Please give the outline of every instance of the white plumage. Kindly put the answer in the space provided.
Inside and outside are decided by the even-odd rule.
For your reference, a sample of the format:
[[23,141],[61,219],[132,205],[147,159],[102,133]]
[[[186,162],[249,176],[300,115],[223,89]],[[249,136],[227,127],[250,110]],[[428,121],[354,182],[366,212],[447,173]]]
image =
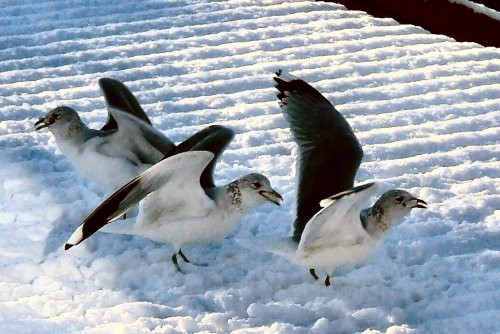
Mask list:
[[35,129],[38,130],[47,127],[54,137],[57,145],[60,150],[78,171],[94,182],[110,190],[115,190],[129,180],[139,174],[158,161],[175,146],[172,142],[161,133],[152,127],[148,118],[133,95],[123,83],[112,79],[104,78],[99,81],[106,99],[108,114],[108,120],[101,130],[91,129],[84,124],[76,111],[70,107],[62,106],[52,110],[35,124]]
[[283,197],[271,187],[268,179],[260,174],[248,174],[224,186],[203,189],[200,184],[201,174],[214,157],[214,153],[202,151],[192,151],[177,154],[161,161],[130,181],[107,199],[86,218],[69,239],[66,245],[66,250],[79,243],[107,224],[112,222],[140,201],[139,214],[136,220],[130,219],[125,222],[116,222],[116,229],[108,227],[107,232],[134,234],[174,246],[173,262],[180,271],[177,260],[177,253],[188,263],[187,257],[181,251],[182,245],[205,243],[221,240],[231,233],[244,215],[251,209],[268,202],[279,204]]

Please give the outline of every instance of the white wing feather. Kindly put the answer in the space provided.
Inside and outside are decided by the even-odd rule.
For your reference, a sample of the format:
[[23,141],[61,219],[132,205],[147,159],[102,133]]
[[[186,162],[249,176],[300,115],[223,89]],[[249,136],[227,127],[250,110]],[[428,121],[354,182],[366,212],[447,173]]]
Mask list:
[[[171,164],[160,162],[158,168],[148,174],[146,182],[157,189],[143,200],[140,204],[141,205],[139,221],[153,226],[161,217],[161,224],[181,220],[189,220],[194,218],[207,216],[211,211],[216,209],[216,205],[213,200],[207,196],[200,184],[200,175],[208,164],[213,158],[214,154],[204,151],[192,151],[178,154],[163,161],[168,161],[180,156],[189,159],[188,163],[180,162],[175,164]],[[165,179],[164,175],[172,175]]]
[[308,223],[305,228],[297,250],[298,256],[305,258],[321,249],[345,246],[358,243],[360,239],[367,237],[368,235],[362,226],[360,219],[360,212],[366,204],[368,200],[378,189],[378,184],[372,186],[359,192],[349,194],[335,200],[326,200],[322,201],[325,207],[314,216]]

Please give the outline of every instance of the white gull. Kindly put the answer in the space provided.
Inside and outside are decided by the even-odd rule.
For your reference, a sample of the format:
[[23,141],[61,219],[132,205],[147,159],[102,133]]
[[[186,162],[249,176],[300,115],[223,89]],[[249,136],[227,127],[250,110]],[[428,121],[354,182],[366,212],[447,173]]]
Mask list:
[[110,190],[115,190],[126,182],[157,162],[174,147],[173,143],[160,132],[153,128],[147,116],[130,90],[122,83],[114,79],[104,78],[98,81],[105,98],[108,111],[108,120],[100,130],[90,128],[85,125],[76,111],[70,107],[61,106],[54,109],[34,124],[36,131],[47,127],[54,137],[57,145],[60,150],[78,171],[94,182]]

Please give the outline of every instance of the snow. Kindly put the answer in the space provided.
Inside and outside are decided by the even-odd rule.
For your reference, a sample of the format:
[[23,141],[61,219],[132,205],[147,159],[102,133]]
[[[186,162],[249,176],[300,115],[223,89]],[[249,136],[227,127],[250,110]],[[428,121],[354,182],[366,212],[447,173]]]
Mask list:
[[500,20],[500,13],[497,11],[482,4],[467,0],[448,0],[452,3],[457,3],[465,6],[473,10],[474,12],[488,16],[496,20]]
[[[33,1],[3,0],[0,20],[0,330],[6,333],[349,333],[500,333],[500,124],[500,50],[471,43],[458,43],[444,35],[433,35],[420,28],[370,16],[360,11],[348,11],[340,5],[302,1],[193,1],[189,0]],[[105,75],[124,81],[137,96],[156,128],[177,142],[210,124],[230,125],[237,134],[216,170],[219,185],[254,170],[265,174],[285,199],[280,209],[270,204],[253,211],[230,237],[221,242],[184,249],[191,260],[208,266],[185,265],[186,274],[177,273],[170,261],[171,247],[136,237],[98,233],[80,246],[65,252],[62,246],[79,223],[103,198],[106,192],[77,173],[59,151],[48,131],[33,132],[34,121],[59,104],[75,107],[87,124],[98,128],[107,116],[96,81]],[[305,79],[327,96],[347,118],[364,146],[365,156],[356,183],[376,180],[407,190],[429,203],[429,210],[416,212],[394,229],[380,250],[363,266],[338,270],[329,288],[313,281],[306,270],[273,255],[241,248],[235,239],[279,237],[289,235],[294,210],[296,149],[279,108],[272,82],[273,72],[281,68]]]

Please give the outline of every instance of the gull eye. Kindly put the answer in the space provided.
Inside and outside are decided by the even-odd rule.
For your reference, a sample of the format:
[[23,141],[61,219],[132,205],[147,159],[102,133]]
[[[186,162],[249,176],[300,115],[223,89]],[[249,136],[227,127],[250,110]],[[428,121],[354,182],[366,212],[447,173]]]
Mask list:
[[49,122],[49,124],[53,124],[56,120],[60,118],[60,114],[58,113],[55,113],[51,114],[48,120]]
[[261,183],[257,182],[253,182],[252,184],[254,188],[260,188],[261,187]]
[[404,199],[404,196],[398,196],[397,198],[396,196],[395,202],[398,203],[402,203]]

